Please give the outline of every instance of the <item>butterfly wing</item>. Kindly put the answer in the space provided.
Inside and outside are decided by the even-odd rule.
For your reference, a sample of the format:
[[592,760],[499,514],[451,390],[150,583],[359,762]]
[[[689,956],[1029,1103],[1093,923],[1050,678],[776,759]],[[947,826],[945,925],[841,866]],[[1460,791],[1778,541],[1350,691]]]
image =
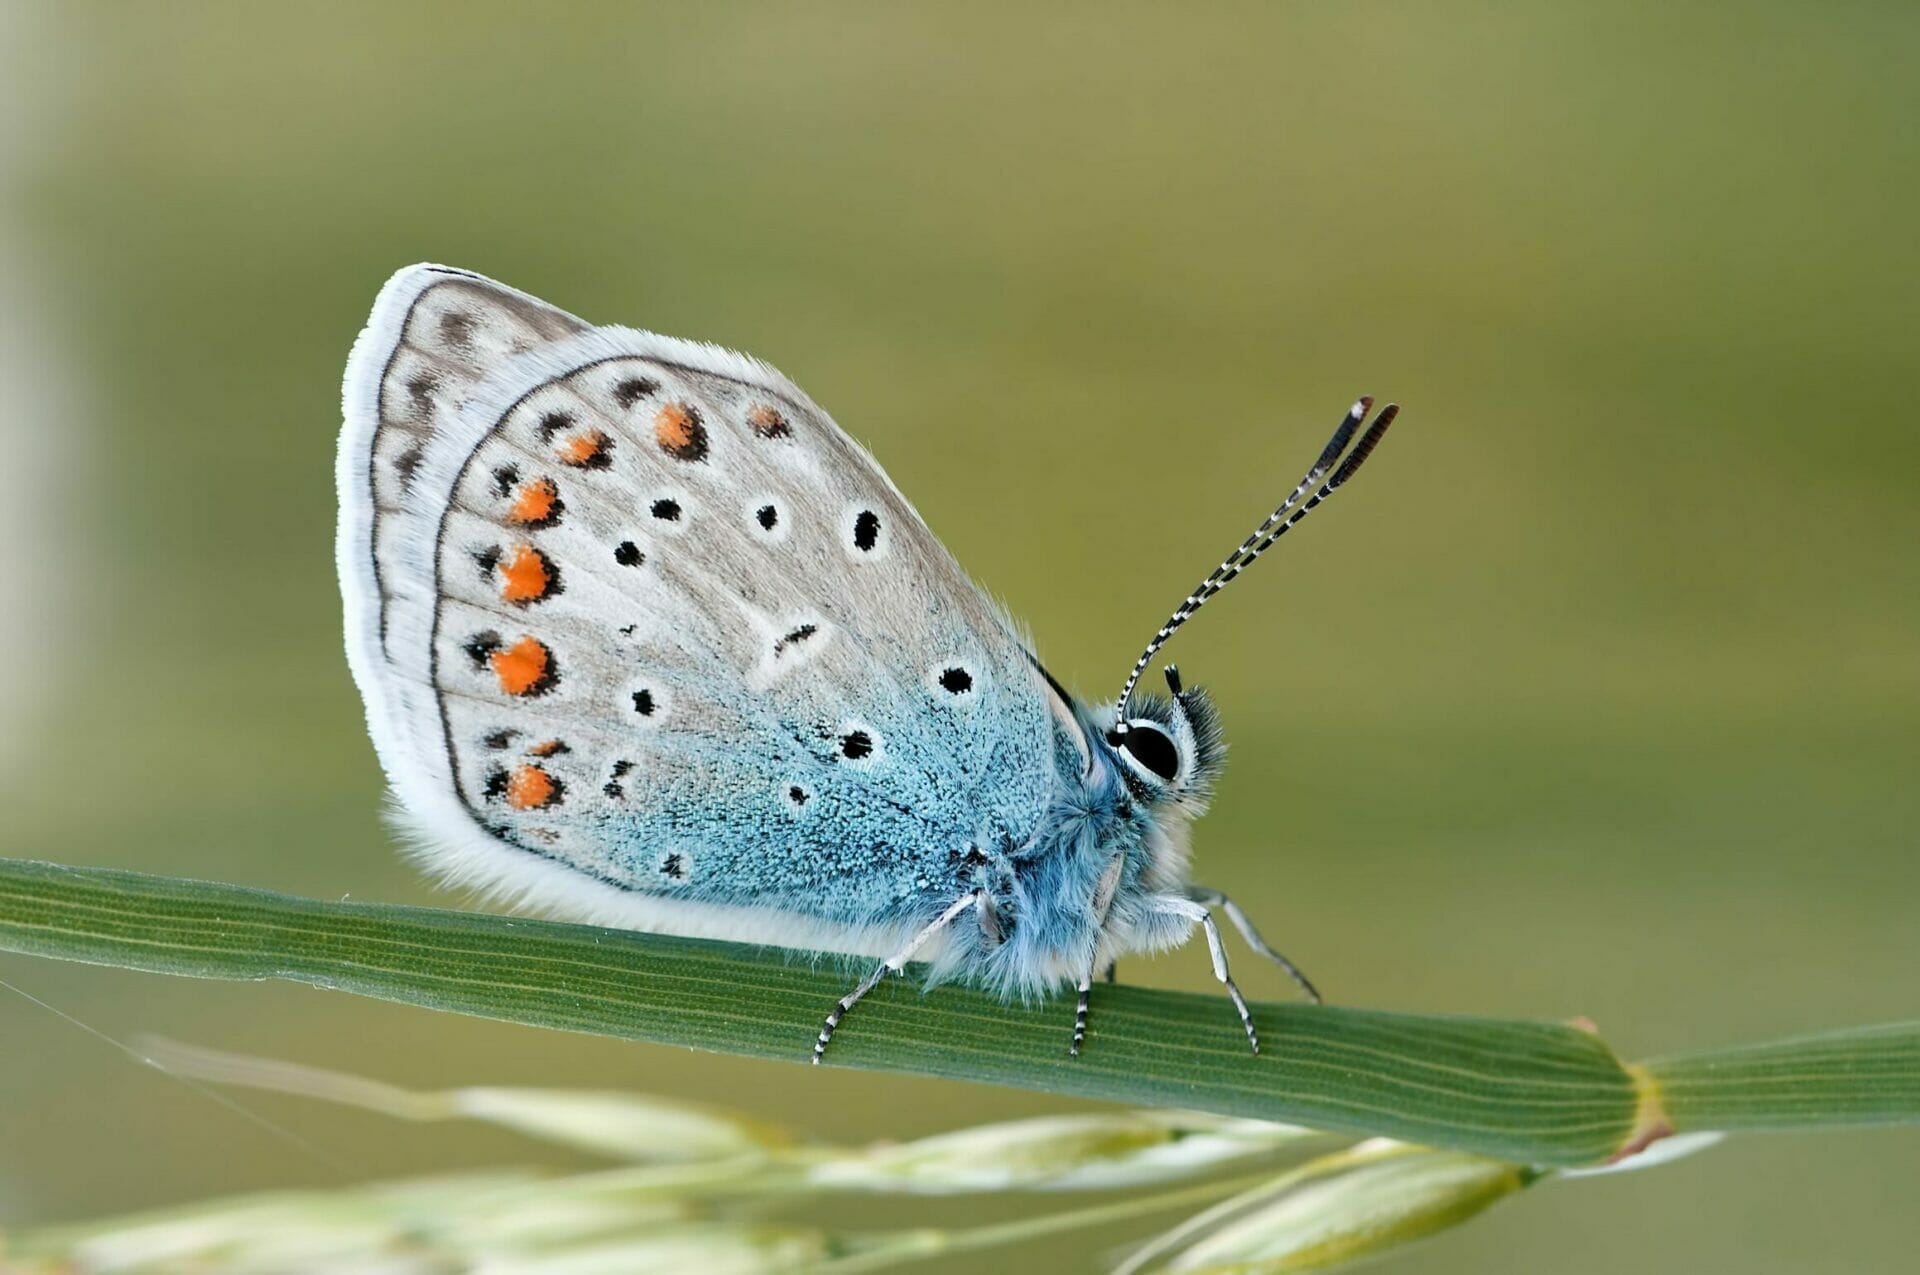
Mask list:
[[880,952],[959,894],[981,849],[1010,852],[1037,835],[1060,777],[1076,763],[1078,728],[1006,617],[973,585],[875,463],[796,387],[763,363],[721,349],[633,330],[596,327],[478,275],[420,265],[388,282],[348,365],[341,453],[339,558],[350,659],[385,770],[423,837],[422,858],[439,873],[603,923],[855,952]]

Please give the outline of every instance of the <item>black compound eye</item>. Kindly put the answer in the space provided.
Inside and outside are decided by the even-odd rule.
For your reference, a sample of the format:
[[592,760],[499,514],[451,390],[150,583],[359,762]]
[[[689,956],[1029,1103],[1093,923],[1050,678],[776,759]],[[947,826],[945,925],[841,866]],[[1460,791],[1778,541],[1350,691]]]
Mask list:
[[1158,726],[1151,723],[1136,721],[1128,724],[1128,729],[1115,739],[1115,743],[1129,754],[1143,768],[1165,781],[1172,781],[1179,773],[1180,759],[1177,747],[1170,735]]

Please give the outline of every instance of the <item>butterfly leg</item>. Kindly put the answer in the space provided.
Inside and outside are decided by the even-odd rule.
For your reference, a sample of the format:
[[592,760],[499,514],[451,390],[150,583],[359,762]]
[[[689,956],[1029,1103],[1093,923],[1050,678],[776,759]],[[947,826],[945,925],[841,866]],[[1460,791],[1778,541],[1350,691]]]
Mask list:
[[1218,891],[1203,887],[1193,887],[1188,896],[1205,908],[1217,908],[1222,911],[1250,948],[1272,961],[1288,974],[1313,1004],[1323,1004],[1322,996],[1307,976],[1286,957],[1268,944],[1242,909],[1231,899]]
[[[1074,1029],[1069,1052],[1069,1057],[1078,1057],[1084,1043],[1089,1012],[1091,989],[1094,975],[1091,970],[1077,983],[1077,998]],[[1109,960],[1099,978],[1110,985],[1117,982],[1117,960]]]
[[901,972],[922,947],[963,912],[978,905],[982,896],[977,891],[964,896],[918,932],[897,952],[885,960],[854,989],[840,1000],[826,1018],[813,1047],[812,1063],[819,1065],[834,1032],[847,1012],[882,981],[888,974]]
[[1084,1044],[1089,1013],[1092,978],[1091,971],[1081,977],[1077,985],[1077,999],[1074,1024],[1069,1053],[1070,1058],[1078,1058]]
[[1231,977],[1226,953],[1218,926],[1208,908],[1197,900],[1185,898],[1166,898],[1162,904],[1165,910],[1187,918],[1201,925],[1205,934],[1215,977],[1227,991],[1239,1016],[1253,1053],[1259,1054],[1258,1035],[1247,1004]]
[[1253,1053],[1259,1055],[1258,1035],[1248,1006],[1230,975],[1225,951],[1218,927],[1210,912],[1203,911],[1201,921],[1209,947],[1215,976],[1228,992],[1239,1015]]

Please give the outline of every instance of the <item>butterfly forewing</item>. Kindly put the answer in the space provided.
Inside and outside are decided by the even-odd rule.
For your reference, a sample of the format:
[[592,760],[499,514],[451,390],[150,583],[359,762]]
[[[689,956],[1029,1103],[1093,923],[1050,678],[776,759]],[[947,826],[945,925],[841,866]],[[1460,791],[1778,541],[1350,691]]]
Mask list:
[[[783,913],[853,927],[898,914],[911,899],[954,897],[969,847],[1016,848],[1044,818],[1063,750],[1045,684],[1009,622],[969,581],[871,459],[785,379],[749,358],[625,329],[597,329],[477,277],[419,267],[390,283],[349,372],[341,557],[357,671],[393,782],[438,838],[463,845],[458,872],[525,889],[529,871],[565,871],[594,886],[562,892],[601,916],[653,927],[783,941],[766,921]],[[758,909],[750,924],[715,924],[720,909]],[[884,934],[832,942],[858,951],[892,941]],[[473,852],[482,837],[509,859]]]

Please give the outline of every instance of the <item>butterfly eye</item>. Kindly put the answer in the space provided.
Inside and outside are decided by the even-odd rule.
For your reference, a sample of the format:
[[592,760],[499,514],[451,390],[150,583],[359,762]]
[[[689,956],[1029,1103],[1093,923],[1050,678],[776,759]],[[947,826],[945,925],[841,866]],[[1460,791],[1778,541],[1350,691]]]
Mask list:
[[1142,768],[1163,781],[1171,782],[1178,776],[1181,766],[1179,750],[1173,739],[1164,729],[1149,721],[1136,720],[1129,723],[1125,733],[1116,732],[1109,735],[1109,742],[1121,749]]

